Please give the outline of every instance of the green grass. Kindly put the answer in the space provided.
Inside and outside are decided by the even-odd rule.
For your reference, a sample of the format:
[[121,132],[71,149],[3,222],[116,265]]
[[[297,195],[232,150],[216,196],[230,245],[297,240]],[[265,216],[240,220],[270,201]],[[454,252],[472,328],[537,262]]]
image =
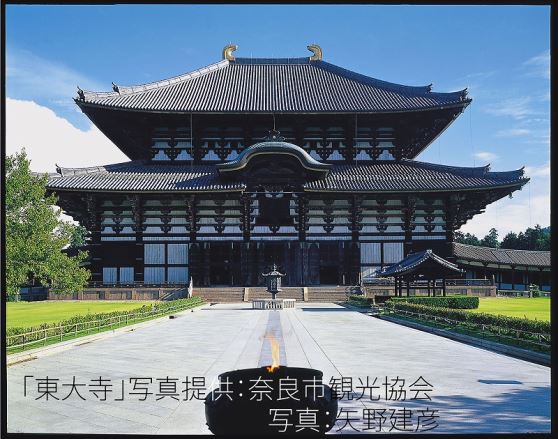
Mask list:
[[480,298],[479,309],[466,310],[467,312],[486,313],[515,317],[541,320],[546,321],[550,321],[550,298],[541,297],[539,298],[528,298],[524,297],[512,298],[506,298],[493,297],[489,298]]
[[143,305],[153,303],[150,301],[41,301],[37,302],[7,302],[7,328],[14,327],[29,327],[47,323],[59,322],[77,315],[84,315],[90,313],[99,313],[137,309]]

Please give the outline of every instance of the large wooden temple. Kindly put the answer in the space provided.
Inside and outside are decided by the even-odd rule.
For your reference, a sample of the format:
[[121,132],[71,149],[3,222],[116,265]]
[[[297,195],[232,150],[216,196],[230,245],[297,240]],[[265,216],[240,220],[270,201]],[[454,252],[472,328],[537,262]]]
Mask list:
[[49,179],[49,190],[56,192],[62,209],[90,230],[89,249],[92,281],[99,285],[185,285],[192,277],[194,285],[262,286],[262,273],[274,262],[285,275],[283,285],[354,285],[382,268],[406,257],[409,253],[428,249],[452,261],[453,232],[492,202],[513,193],[528,181],[521,170],[494,173],[487,167],[455,167],[418,161],[414,158],[442,133],[471,102],[466,90],[448,93],[433,92],[431,86],[405,86],[372,78],[323,61],[320,46],[309,46],[312,56],[299,58],[235,58],[236,45],[225,46],[222,61],[180,76],[148,84],[128,87],[114,84],[112,92],[90,92],[79,89],[75,103],[108,138],[130,158],[129,162],[88,168],[59,168]]

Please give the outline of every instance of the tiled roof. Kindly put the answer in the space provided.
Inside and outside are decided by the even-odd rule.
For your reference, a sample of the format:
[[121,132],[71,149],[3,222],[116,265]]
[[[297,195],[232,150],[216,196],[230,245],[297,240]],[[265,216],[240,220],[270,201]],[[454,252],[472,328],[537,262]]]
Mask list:
[[500,249],[462,244],[458,243],[453,243],[453,253],[456,258],[465,260],[500,264],[524,266],[551,267],[550,251],[534,251],[522,250]]
[[[332,165],[327,177],[305,183],[304,188],[309,191],[353,192],[357,191],[378,192],[400,192],[470,190],[486,188],[515,186],[519,187],[528,181],[523,175],[523,170],[504,172],[490,172],[487,167],[467,168],[447,166],[406,160],[398,162],[379,162],[371,164],[353,165]],[[158,164],[141,161],[130,161],[125,163],[87,168],[58,168],[58,174],[50,174],[48,185],[50,189],[97,191],[127,191],[156,192],[169,191],[173,192],[194,191],[234,191],[243,190],[246,185],[242,182],[226,182],[220,179],[215,165]]]
[[528,179],[523,178],[523,169],[507,172],[489,172],[489,166],[476,168],[447,166],[404,159],[398,162],[381,161],[369,164],[355,165],[335,165],[326,178],[306,183],[305,188],[312,191],[379,191],[398,191],[405,192],[424,191],[461,190],[519,185],[526,183]]
[[[423,264],[428,261],[435,262],[442,271],[458,274],[464,272],[458,266],[444,259],[432,252],[433,251],[429,249],[419,252],[410,254],[405,258],[400,261],[389,266],[382,270],[378,275],[378,277],[390,277],[410,274],[418,269]],[[428,272],[432,271],[430,267]]]
[[75,99],[79,105],[98,105],[104,107],[151,111],[204,112],[391,112],[466,106],[470,100],[466,98],[466,90],[448,93],[432,92],[430,86],[415,87],[396,84],[379,80],[353,72],[320,60],[312,61],[307,58],[281,59],[263,59],[237,58],[233,61],[225,60],[186,74],[165,80],[143,85],[130,87],[118,86],[118,92],[84,92],[83,98]]
[[52,189],[65,190],[106,191],[176,192],[201,191],[237,191],[244,189],[244,184],[235,182],[220,182],[216,167],[208,165],[204,166],[196,165],[191,167],[187,165],[146,164],[142,161],[132,161],[123,163],[89,168],[59,168],[58,173],[49,175],[48,187]]

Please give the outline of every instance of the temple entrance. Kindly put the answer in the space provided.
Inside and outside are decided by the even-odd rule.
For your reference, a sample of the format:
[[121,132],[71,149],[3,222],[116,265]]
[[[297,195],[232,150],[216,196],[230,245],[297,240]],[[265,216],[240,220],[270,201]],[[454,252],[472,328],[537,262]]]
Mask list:
[[293,261],[297,258],[295,254],[298,250],[298,244],[283,242],[266,242],[259,244],[263,247],[262,250],[263,260],[262,269],[269,270],[275,263],[278,271],[287,274],[282,280],[282,284],[285,286],[289,286],[300,285],[300,276],[301,268]]
[[268,272],[275,263],[279,272],[287,274],[282,280],[283,286],[349,285],[358,279],[359,259],[358,249],[349,243],[336,241],[324,242],[300,242],[294,241],[254,242],[245,243],[239,242],[213,242],[197,243],[190,246],[189,273],[194,279],[195,285],[204,286],[265,286],[261,273]]
[[325,285],[339,285],[343,283],[342,276],[340,278],[340,271],[343,267],[339,266],[343,259],[340,253],[339,243],[335,242],[321,242],[319,249],[319,277],[319,283]]
[[231,285],[231,261],[229,260],[230,254],[229,249],[231,245],[228,243],[211,243],[211,250],[209,259],[210,265],[209,275],[211,285]]

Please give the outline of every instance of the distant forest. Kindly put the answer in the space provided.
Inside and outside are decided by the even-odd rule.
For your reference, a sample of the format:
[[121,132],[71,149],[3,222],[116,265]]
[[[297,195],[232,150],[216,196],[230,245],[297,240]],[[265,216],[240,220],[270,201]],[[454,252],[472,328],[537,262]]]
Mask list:
[[551,245],[551,239],[550,226],[543,228],[538,224],[533,228],[528,228],[523,232],[515,233],[510,231],[500,242],[498,239],[498,231],[494,228],[490,229],[489,233],[484,238],[480,239],[474,235],[469,233],[456,232],[455,237],[455,242],[471,245],[507,249],[530,250],[550,251]]

